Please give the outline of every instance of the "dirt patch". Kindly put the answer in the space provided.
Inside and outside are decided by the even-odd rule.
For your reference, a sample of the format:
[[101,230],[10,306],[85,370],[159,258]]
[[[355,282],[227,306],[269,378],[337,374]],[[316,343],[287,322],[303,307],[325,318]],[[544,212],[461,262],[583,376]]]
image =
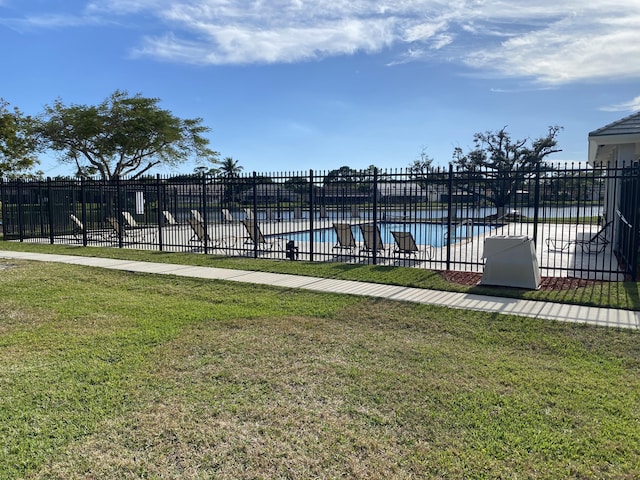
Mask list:
[[[603,283],[600,281],[583,279],[571,277],[542,277],[541,280],[540,290],[569,290]],[[474,272],[446,271],[441,273],[444,279],[452,283],[468,286],[476,286],[480,281],[483,273]],[[514,288],[512,287],[502,287],[505,288]]]

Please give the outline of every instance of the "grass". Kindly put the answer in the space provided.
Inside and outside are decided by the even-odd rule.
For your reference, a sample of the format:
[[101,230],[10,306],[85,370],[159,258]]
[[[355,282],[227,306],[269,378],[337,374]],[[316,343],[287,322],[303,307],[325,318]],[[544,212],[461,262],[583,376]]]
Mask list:
[[500,287],[478,286],[464,286],[446,281],[441,274],[435,271],[406,267],[383,266],[337,263],[288,262],[279,260],[257,259],[242,257],[228,257],[188,253],[172,253],[127,249],[34,244],[13,242],[1,242],[0,249],[8,250],[115,258],[121,259],[182,264],[306,275],[328,278],[344,279],[431,289],[537,300],[584,305],[635,310],[640,310],[640,282],[602,282],[583,287],[565,290],[543,290],[533,291]]
[[260,478],[638,478],[640,474],[640,338],[638,332],[584,326],[346,296],[192,279],[147,275],[60,264],[3,261],[0,284],[0,479],[148,478],[231,479]]

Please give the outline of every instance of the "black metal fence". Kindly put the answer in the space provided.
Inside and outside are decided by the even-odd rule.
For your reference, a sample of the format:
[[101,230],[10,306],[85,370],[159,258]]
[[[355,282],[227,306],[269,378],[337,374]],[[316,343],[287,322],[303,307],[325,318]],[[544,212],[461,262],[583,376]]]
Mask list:
[[149,177],[136,180],[115,179],[111,181],[84,180],[2,181],[0,187],[4,240],[11,240],[143,248],[165,251],[196,251],[213,254],[415,266],[433,269],[483,271],[483,238],[496,235],[527,236],[534,240],[542,275],[613,279],[636,278],[638,239],[639,172],[636,165],[579,167],[574,165],[544,166],[533,172],[456,171],[453,167],[418,174],[402,170],[343,171],[248,175],[231,178],[206,176]]

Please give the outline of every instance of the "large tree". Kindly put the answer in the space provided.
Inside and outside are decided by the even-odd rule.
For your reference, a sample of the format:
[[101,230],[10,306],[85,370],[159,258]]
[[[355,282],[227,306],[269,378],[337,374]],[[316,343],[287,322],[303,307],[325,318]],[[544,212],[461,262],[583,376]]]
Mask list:
[[215,161],[219,154],[209,148],[209,140],[203,136],[210,129],[202,125],[202,119],[182,119],[159,107],[159,99],[142,97],[141,93],[131,96],[125,91],[117,90],[97,106],[85,105],[64,105],[60,99],[46,108],[38,131],[48,147],[62,153],[61,161],[73,164],[77,169],[78,176],[91,176],[96,174],[105,179],[112,179],[119,176],[138,178],[154,167],[160,165],[174,166],[194,157],[196,161]]
[[28,116],[24,116],[18,108],[9,109],[9,103],[0,98],[0,177],[17,178],[37,176],[42,172],[32,172],[32,168],[39,163],[37,157],[40,146],[38,139],[33,133],[34,120]]
[[505,127],[496,132],[475,133],[474,138],[474,148],[465,155],[459,147],[454,150],[453,163],[459,170],[467,173],[468,182],[457,183],[458,187],[495,205],[498,217],[503,215],[513,196],[527,178],[531,177],[538,169],[545,170],[550,168],[542,163],[546,157],[561,150],[557,148],[557,136],[562,127],[556,126],[551,126],[546,136],[531,140],[527,139],[513,140]]

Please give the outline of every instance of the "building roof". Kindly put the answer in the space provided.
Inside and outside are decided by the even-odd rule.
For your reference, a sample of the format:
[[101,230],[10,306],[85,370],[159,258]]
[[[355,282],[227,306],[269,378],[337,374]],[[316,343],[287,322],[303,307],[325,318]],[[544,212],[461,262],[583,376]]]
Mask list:
[[593,165],[597,162],[608,161],[613,153],[620,145],[627,144],[635,144],[637,152],[640,148],[640,112],[631,115],[609,124],[602,127],[589,133],[589,143],[588,164]]
[[629,135],[640,134],[640,112],[626,117],[593,131],[589,133],[589,137],[600,136],[623,135]]

